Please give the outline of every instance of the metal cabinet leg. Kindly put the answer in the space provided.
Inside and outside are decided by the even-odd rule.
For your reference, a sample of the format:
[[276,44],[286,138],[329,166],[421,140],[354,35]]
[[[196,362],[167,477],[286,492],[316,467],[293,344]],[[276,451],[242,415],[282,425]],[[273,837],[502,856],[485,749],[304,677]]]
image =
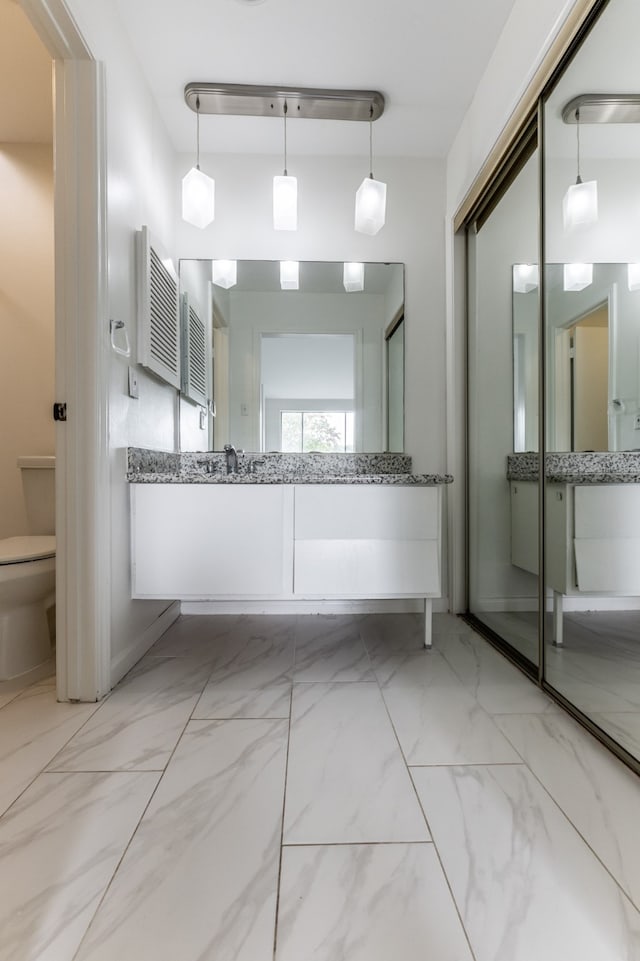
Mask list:
[[432,598],[425,598],[424,629],[424,645],[425,649],[431,649],[432,645]]
[[563,647],[563,594],[555,591],[553,593],[553,637],[552,641],[555,647]]

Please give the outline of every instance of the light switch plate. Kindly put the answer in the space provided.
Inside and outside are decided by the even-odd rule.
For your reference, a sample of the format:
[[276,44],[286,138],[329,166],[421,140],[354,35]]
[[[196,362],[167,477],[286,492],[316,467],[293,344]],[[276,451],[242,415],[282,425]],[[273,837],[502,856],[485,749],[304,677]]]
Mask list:
[[131,398],[137,399],[139,398],[138,377],[136,369],[132,366],[129,366],[128,371],[128,393]]
[[634,427],[636,430],[640,430],[640,414],[636,414],[635,418]]

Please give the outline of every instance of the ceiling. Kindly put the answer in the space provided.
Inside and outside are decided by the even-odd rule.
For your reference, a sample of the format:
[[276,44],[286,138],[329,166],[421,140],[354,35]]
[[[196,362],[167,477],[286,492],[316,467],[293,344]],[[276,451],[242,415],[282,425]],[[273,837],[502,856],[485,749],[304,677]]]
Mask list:
[[0,0],[0,143],[48,143],[52,141],[52,63],[49,55],[16,0]]
[[[191,152],[195,149],[195,115],[183,102],[183,88],[190,81],[242,83],[381,90],[387,102],[384,114],[374,125],[374,156],[443,157],[447,153],[512,8],[515,0],[325,0],[321,3],[282,0],[115,0],[121,19],[153,93],[176,151]],[[282,123],[272,118],[203,117],[201,123],[201,149],[206,152],[251,153],[278,153],[282,152]],[[287,125],[289,155],[367,155],[369,143],[366,123],[298,119]]]

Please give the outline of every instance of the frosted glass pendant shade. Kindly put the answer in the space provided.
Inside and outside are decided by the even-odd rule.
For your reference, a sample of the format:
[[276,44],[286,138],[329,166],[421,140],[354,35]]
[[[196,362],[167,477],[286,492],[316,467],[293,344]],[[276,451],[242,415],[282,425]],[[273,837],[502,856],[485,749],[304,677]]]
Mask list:
[[592,283],[593,277],[593,264],[586,264],[574,263],[574,264],[564,264],[564,281],[563,286],[565,291],[579,291],[584,289]]
[[345,262],[343,272],[343,283],[346,292],[358,292],[364,290],[364,263]]
[[273,176],[273,224],[275,230],[297,230],[297,178],[289,176]]
[[528,293],[536,289],[539,285],[539,269],[537,264],[516,264],[513,268],[513,288],[514,292],[523,293]]
[[640,290],[640,263],[631,263],[627,265],[628,277],[628,287],[629,291],[633,291]]
[[185,221],[202,229],[206,227],[214,220],[215,208],[215,181],[204,173],[197,167],[193,167],[185,176],[182,181],[182,216]]
[[386,212],[386,184],[368,177],[363,180],[356,193],[355,214],[355,230],[368,235],[375,235],[381,229],[385,222]]
[[299,263],[292,261],[284,261],[280,263],[280,281],[282,290],[299,290]]
[[237,284],[237,261],[233,260],[213,260],[212,275],[213,283],[225,289],[229,289]]
[[563,222],[565,231],[575,227],[588,225],[598,221],[597,180],[585,182],[578,182],[568,188],[563,200]]

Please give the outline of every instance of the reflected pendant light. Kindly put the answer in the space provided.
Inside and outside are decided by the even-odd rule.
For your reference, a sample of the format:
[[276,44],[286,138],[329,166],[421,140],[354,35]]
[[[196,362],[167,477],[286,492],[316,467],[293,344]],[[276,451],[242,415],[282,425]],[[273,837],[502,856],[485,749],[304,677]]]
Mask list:
[[627,263],[628,283],[628,287],[629,291],[635,291],[640,290],[640,263]]
[[565,291],[580,291],[591,285],[593,278],[593,264],[572,263],[564,265],[563,278],[563,287]]
[[358,292],[364,290],[364,263],[345,262],[343,269],[343,284],[346,292]]
[[581,226],[585,226],[597,222],[598,216],[597,184],[595,180],[583,182],[580,173],[580,112],[577,108],[575,112],[577,137],[577,182],[569,187],[563,199],[563,222],[565,231]]
[[214,219],[215,205],[215,181],[200,170],[199,154],[200,150],[199,124],[200,112],[200,102],[198,97],[196,103],[196,123],[197,127],[196,164],[185,176],[182,181],[182,216],[185,221],[204,230]]
[[539,285],[539,269],[537,264],[515,264],[513,268],[513,290],[517,293],[529,293],[536,289]]
[[387,187],[386,183],[375,180],[373,175],[372,126],[373,107],[371,107],[369,120],[370,140],[370,174],[363,181],[356,193],[355,212],[355,230],[364,234],[373,235],[377,234],[384,224],[386,215],[386,193]]
[[236,285],[237,281],[237,261],[233,260],[214,260],[212,263],[212,279],[214,284],[223,288],[228,289]]
[[280,264],[280,282],[282,290],[299,290],[299,263],[296,261],[282,261]]
[[283,112],[284,118],[284,176],[273,176],[273,226],[275,230],[297,230],[297,178],[289,176],[287,170],[287,149],[286,126],[288,106],[285,100]]

